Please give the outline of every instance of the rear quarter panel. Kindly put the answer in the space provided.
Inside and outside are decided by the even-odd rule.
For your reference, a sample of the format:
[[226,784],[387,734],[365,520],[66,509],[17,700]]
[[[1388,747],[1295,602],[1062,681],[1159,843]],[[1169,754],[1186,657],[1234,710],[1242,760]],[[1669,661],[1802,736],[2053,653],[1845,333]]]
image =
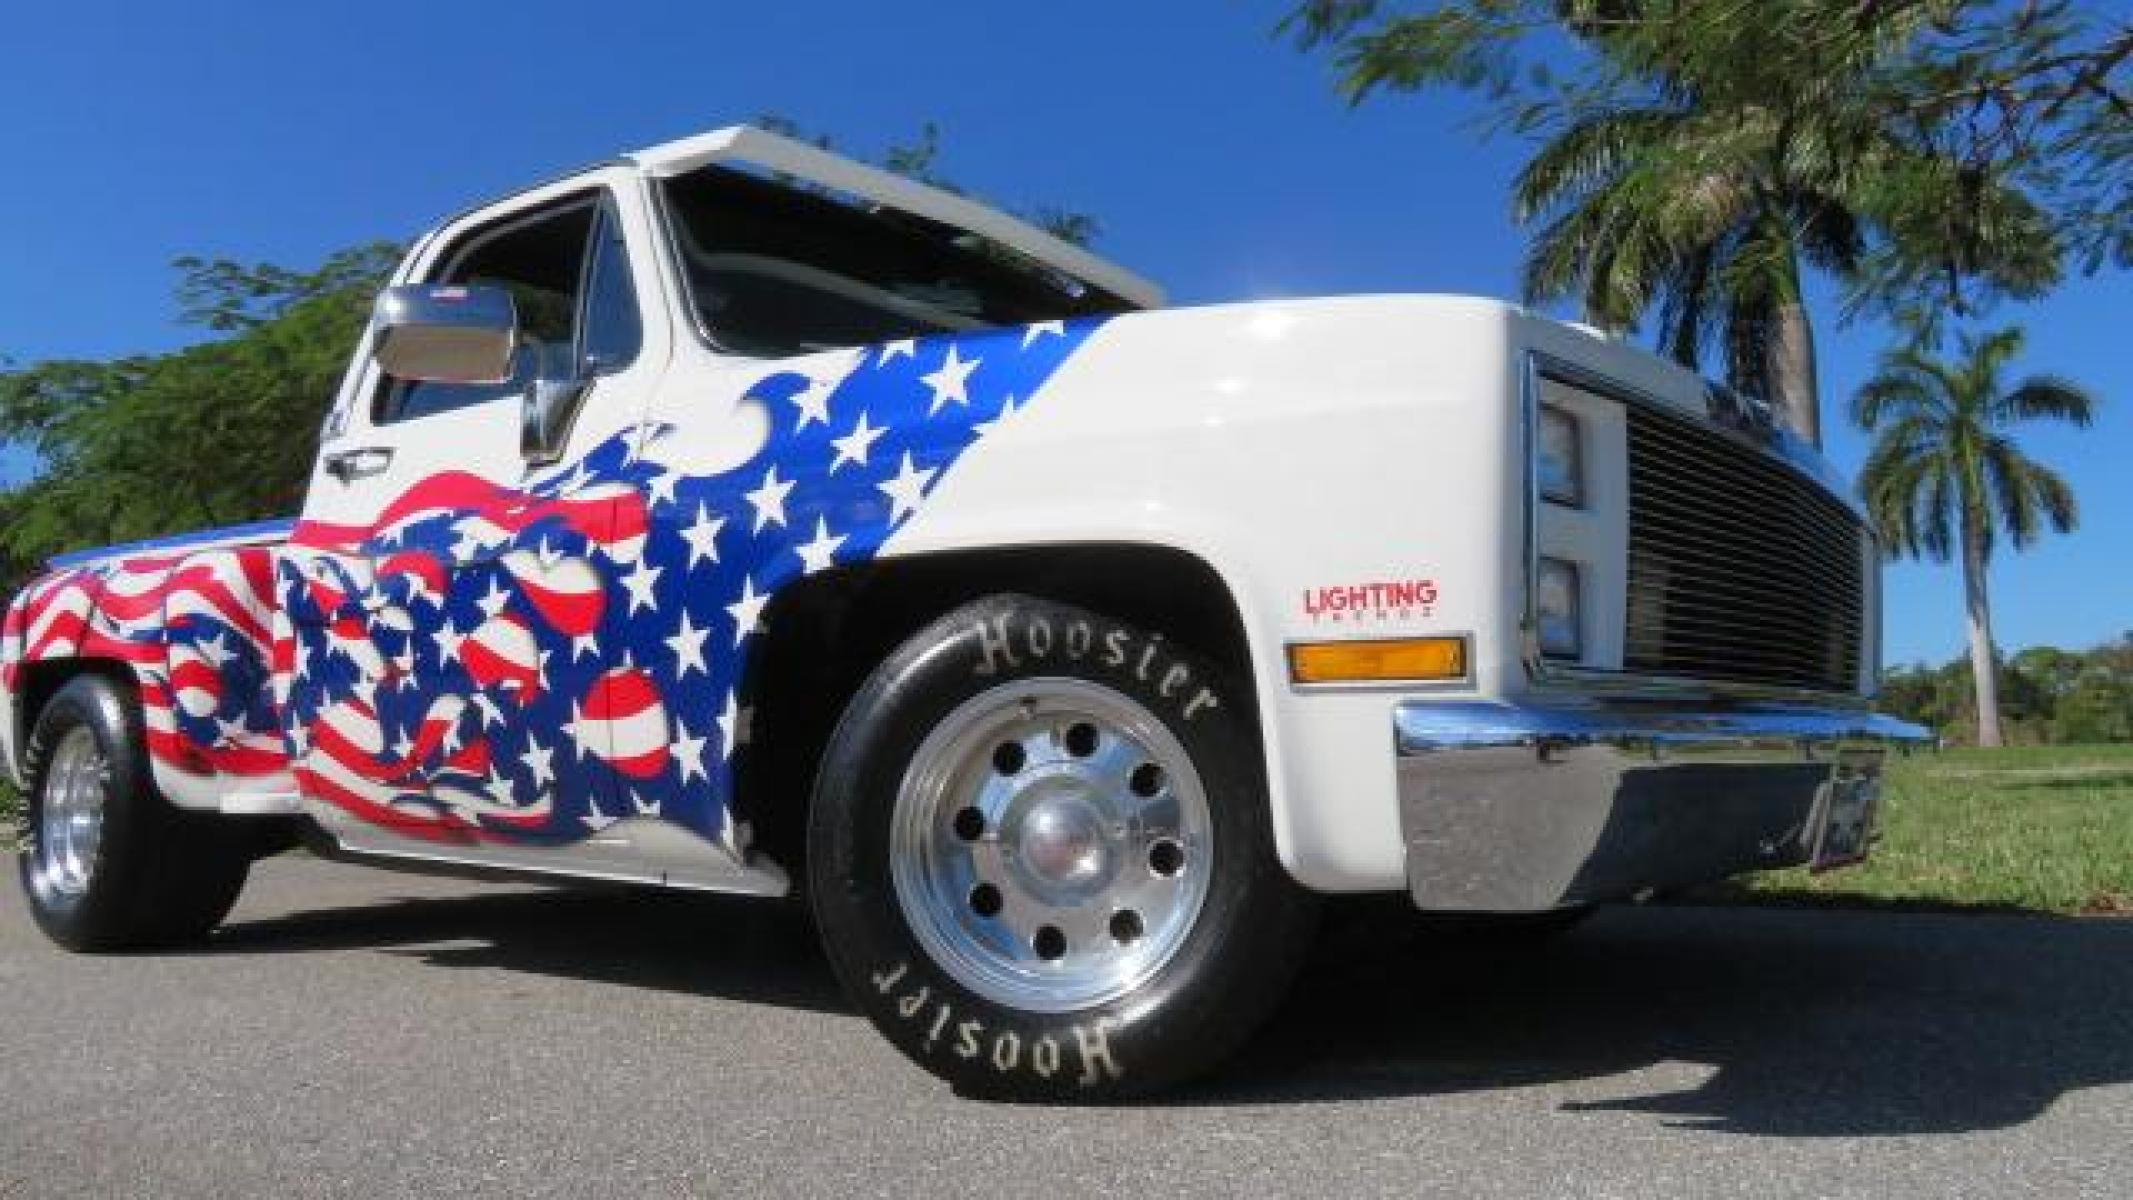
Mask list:
[[274,605],[275,546],[247,545],[194,550],[181,547],[113,557],[59,568],[30,584],[13,600],[0,631],[0,687],[6,697],[7,765],[19,784],[22,775],[21,748],[36,715],[25,702],[37,672],[65,664],[103,664],[129,673],[139,690],[149,755],[158,785],[173,802],[183,807],[216,808],[234,793],[293,791],[277,698],[276,646],[287,642]]

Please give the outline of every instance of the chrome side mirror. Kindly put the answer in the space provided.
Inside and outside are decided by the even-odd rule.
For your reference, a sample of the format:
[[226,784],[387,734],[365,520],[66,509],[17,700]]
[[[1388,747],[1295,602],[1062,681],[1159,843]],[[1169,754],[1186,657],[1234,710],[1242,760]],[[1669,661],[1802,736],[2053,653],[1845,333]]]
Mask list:
[[511,378],[517,335],[515,305],[509,293],[500,287],[417,284],[392,287],[380,294],[374,310],[372,356],[382,371],[398,380],[474,384],[498,384]]

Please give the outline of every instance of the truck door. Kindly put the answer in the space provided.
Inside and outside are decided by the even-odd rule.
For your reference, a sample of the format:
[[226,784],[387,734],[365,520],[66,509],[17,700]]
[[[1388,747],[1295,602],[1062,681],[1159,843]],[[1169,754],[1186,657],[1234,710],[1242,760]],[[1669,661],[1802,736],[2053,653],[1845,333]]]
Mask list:
[[[520,337],[513,378],[495,386],[403,381],[384,376],[364,352],[330,421],[282,584],[297,642],[288,667],[301,782],[312,809],[351,848],[407,852],[414,841],[430,854],[462,860],[547,866],[568,847],[567,870],[641,874],[627,839],[600,836],[625,810],[629,727],[615,713],[627,690],[629,658],[615,632],[622,578],[643,541],[643,496],[622,466],[665,357],[650,347],[615,195],[583,180],[542,190],[444,229],[412,267],[410,281],[502,287],[513,297]],[[536,380],[566,413],[553,444],[530,458],[521,445],[525,397]]]

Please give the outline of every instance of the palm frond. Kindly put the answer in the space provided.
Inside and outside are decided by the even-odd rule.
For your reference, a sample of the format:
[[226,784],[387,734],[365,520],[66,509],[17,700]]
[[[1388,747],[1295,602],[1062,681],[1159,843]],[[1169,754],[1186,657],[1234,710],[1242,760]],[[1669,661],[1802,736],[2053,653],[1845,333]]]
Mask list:
[[2097,397],[2073,381],[2054,375],[2035,375],[2026,379],[1993,406],[1992,418],[1995,424],[2003,425],[2032,420],[2059,420],[2084,429],[2092,424],[2100,401]]

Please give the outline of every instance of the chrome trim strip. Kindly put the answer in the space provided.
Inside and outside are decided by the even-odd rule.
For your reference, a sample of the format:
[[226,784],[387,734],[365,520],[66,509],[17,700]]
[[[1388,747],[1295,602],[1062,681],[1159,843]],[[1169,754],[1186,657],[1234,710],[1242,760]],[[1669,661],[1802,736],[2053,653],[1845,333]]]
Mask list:
[[1508,704],[1477,701],[1428,701],[1405,701],[1394,709],[1397,752],[1402,757],[1415,757],[1450,750],[1510,747],[1546,748],[1595,745],[1663,752],[1671,748],[1716,748],[1770,745],[1815,746],[1845,742],[1866,742],[1904,749],[1930,743],[1934,736],[1927,729],[1879,713],[1771,705],[1712,711],[1695,711],[1599,702],[1584,704]]

